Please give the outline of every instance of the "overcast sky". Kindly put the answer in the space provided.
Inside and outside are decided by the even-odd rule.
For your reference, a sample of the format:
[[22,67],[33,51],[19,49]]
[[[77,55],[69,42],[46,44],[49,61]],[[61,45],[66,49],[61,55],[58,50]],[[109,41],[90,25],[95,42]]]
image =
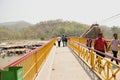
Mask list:
[[50,20],[61,19],[66,20],[75,21],[86,24],[90,24],[90,25],[96,22],[97,22],[101,24],[105,24],[107,25],[109,24],[110,26],[115,25],[116,25],[120,26],[120,16],[117,16],[117,18],[112,18],[112,19],[105,22],[104,22],[100,23],[101,22],[100,21],[115,15],[120,13],[120,0],[0,0],[0,23],[4,22],[15,21],[23,20],[32,23],[37,23],[41,21]]

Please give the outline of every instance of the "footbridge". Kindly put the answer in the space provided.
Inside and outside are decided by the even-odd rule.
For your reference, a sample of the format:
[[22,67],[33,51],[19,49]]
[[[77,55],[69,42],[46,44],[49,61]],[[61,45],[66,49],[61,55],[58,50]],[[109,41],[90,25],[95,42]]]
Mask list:
[[[12,62],[13,63],[8,64],[1,69],[1,78],[2,76],[2,71],[7,68],[13,66],[15,67],[20,66],[23,68],[23,78],[21,79],[16,79],[19,80],[120,80],[120,65],[118,65],[114,62],[111,62],[110,59],[113,58],[119,62],[120,62],[120,59],[112,57],[111,52],[106,52],[104,58],[100,56],[95,53],[98,50],[94,50],[92,47],[89,51],[88,47],[85,46],[86,42],[86,38],[78,38],[70,37],[70,38],[68,41],[67,46],[63,47],[62,46],[58,47],[56,40],[57,40],[56,38],[49,40],[49,42],[30,52],[25,55],[17,60]],[[101,54],[105,54],[103,53],[101,52]],[[13,80],[11,79],[9,78],[9,80]],[[108,43],[109,45],[109,40]],[[0,79],[2,80],[2,78]],[[119,49],[120,51],[120,48]],[[96,57],[97,56],[99,57]]]

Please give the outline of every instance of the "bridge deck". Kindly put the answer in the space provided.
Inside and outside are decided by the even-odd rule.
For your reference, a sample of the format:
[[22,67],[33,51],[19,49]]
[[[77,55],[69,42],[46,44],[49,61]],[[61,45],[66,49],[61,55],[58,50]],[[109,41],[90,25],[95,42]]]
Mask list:
[[85,68],[83,68],[83,64],[82,66],[77,59],[75,57],[71,51],[68,47],[58,47],[54,46],[45,63],[42,67],[38,75],[35,80],[84,80],[82,79],[87,80],[94,80],[90,77],[90,73],[86,71],[85,72]]

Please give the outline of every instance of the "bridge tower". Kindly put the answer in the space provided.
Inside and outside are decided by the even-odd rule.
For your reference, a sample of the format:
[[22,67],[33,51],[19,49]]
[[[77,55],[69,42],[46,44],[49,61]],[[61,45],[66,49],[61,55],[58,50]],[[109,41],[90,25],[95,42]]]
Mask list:
[[102,32],[99,26],[99,24],[92,24],[87,31],[86,31],[79,37],[90,38],[95,39],[97,36],[97,34]]

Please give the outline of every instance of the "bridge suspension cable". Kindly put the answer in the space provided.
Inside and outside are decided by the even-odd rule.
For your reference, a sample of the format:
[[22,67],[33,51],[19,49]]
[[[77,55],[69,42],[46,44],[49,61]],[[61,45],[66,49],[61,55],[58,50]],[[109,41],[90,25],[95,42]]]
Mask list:
[[[107,18],[97,22],[100,24],[103,23],[114,20],[120,17],[120,13],[118,14],[117,14]],[[90,26],[90,28],[83,33],[80,37],[82,37],[86,35],[92,30],[93,30],[95,26],[100,26],[97,24],[92,24],[92,26]]]
[[117,14],[107,18],[97,22],[100,24],[100,23],[104,23],[107,22],[112,21],[120,17],[120,13]]

